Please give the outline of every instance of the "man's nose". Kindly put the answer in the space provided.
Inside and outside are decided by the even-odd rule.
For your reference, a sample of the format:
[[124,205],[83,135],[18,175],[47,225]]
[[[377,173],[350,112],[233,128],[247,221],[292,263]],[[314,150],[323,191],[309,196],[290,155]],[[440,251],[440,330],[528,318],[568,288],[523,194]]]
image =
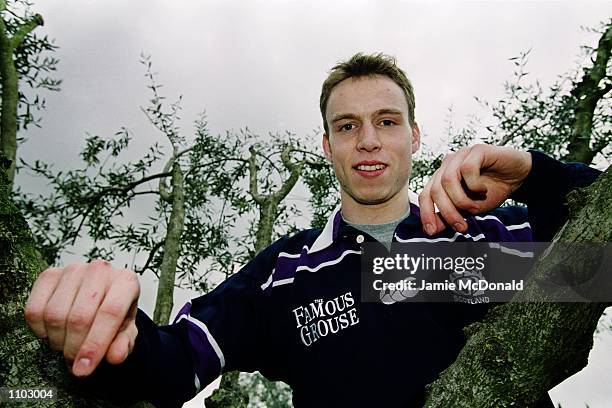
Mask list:
[[377,150],[381,148],[381,142],[376,127],[370,123],[365,123],[361,128],[359,134],[359,139],[357,147],[360,150],[373,151]]

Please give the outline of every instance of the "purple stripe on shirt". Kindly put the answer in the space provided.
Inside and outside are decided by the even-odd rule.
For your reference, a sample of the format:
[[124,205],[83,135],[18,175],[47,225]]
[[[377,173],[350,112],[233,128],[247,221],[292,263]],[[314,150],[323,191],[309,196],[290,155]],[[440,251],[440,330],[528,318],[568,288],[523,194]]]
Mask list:
[[173,323],[177,323],[178,319],[183,315],[189,315],[190,311],[192,305],[191,302],[187,302],[179,311],[173,322]]
[[[506,242],[523,241],[527,241],[531,240],[531,231],[529,227],[509,231],[506,225],[497,220],[488,218],[483,220],[477,220],[471,217],[468,220],[468,230],[477,233],[484,233],[487,241]],[[512,225],[520,224],[526,221],[516,220],[518,221],[512,223]]]
[[410,215],[414,215],[418,218],[420,219],[420,208],[416,205],[412,203],[410,203]]
[[353,250],[358,249],[348,243],[340,241],[331,246],[326,249],[310,254],[304,249],[302,251],[299,258],[278,257],[272,280],[274,282],[294,277],[298,266],[305,266],[312,269],[317,268],[321,263],[332,261],[340,258],[345,251],[351,249]]
[[[467,217],[468,230],[462,234],[465,235],[469,234],[473,238],[481,234],[485,234],[485,238],[478,241],[508,242],[523,241],[532,241],[532,230],[528,227],[508,231],[506,226],[500,221],[489,218],[482,220],[478,220],[473,217]],[[429,239],[444,238],[453,238],[456,232],[452,228],[448,228],[431,237],[422,232],[421,228],[414,229],[400,223],[396,232],[398,237],[403,240],[417,238],[425,238]],[[420,217],[420,211],[418,207],[411,203],[411,213],[410,217]],[[473,239],[461,236],[459,236],[454,240],[458,242],[472,241]],[[510,225],[516,225],[524,223],[528,219],[518,219]]]
[[526,228],[517,229],[509,231],[517,242],[524,242],[533,241],[533,233],[531,228],[529,227],[524,227]]
[[216,353],[203,330],[196,324],[184,318],[179,324],[184,324],[187,330],[189,342],[194,352],[194,363],[196,373],[201,384],[208,384],[221,374],[221,367],[219,359]]
[[332,236],[333,238],[333,242],[337,240],[340,229],[340,227],[342,220],[342,216],[341,211],[338,211],[335,215],[333,223],[333,232]]
[[297,266],[301,264],[301,258],[289,258],[281,257],[283,258],[278,258],[272,280],[272,282],[290,278],[295,275],[295,270]]

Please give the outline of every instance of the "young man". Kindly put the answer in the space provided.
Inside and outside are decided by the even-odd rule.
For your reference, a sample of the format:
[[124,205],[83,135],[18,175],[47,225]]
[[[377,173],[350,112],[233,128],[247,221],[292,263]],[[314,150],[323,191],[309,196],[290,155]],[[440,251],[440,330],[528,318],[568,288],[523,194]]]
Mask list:
[[[359,54],[335,67],[323,85],[320,105],[324,123],[323,150],[332,164],[341,188],[341,207],[332,214],[324,230],[308,230],[282,238],[256,256],[249,264],[210,293],[185,304],[173,325],[159,328],[136,307],[139,294],[138,280],[132,271],[115,269],[104,261],[45,270],[35,284],[24,313],[36,335],[47,338],[54,349],[62,350],[75,376],[98,376],[100,381],[112,381],[115,391],[135,399],[148,399],[162,407],[178,407],[225,370],[259,371],[270,379],[286,381],[294,391],[294,406],[419,406],[423,401],[424,387],[452,362],[465,342],[461,328],[482,316],[483,310],[470,305],[413,303],[368,303],[360,301],[360,256],[363,242],[510,241],[549,240],[565,218],[563,198],[570,189],[590,183],[598,173],[584,166],[560,163],[540,153],[481,145],[467,148],[448,156],[419,197],[419,207],[409,202],[408,187],[412,155],[420,146],[420,132],[414,116],[413,87],[391,57]],[[527,204],[530,212],[518,207],[496,208],[510,196]]]

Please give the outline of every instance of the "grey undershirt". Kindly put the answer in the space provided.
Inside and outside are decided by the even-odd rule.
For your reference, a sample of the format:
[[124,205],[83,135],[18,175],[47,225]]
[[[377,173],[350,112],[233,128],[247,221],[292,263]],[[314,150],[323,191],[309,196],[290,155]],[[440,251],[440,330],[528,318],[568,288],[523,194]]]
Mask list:
[[357,224],[344,220],[346,223],[354,228],[364,232],[370,235],[378,241],[386,246],[389,251],[393,237],[394,231],[399,223],[410,215],[410,209],[409,207],[405,214],[398,219],[387,223],[379,224]]

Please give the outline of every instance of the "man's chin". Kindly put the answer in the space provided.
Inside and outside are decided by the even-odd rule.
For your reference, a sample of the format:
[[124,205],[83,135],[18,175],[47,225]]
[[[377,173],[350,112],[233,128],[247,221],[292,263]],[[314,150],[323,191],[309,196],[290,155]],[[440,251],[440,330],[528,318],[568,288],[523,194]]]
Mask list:
[[364,189],[354,190],[343,189],[343,193],[346,195],[345,198],[349,198],[358,204],[366,206],[373,206],[383,204],[387,202],[393,198],[397,193],[390,189],[385,189],[379,188],[370,190]]
[[354,196],[352,197],[358,204],[365,205],[379,205],[389,201],[390,197],[385,196],[383,197],[372,197]]

